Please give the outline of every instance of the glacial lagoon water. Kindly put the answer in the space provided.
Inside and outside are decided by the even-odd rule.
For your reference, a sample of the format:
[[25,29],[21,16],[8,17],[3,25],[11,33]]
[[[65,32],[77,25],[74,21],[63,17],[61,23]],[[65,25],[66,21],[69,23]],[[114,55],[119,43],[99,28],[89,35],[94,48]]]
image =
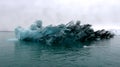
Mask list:
[[73,44],[69,46],[51,46],[43,44],[30,42],[26,42],[18,41],[15,37],[14,32],[0,32],[0,67],[120,67],[120,36],[116,36],[113,38],[108,40],[104,40],[95,42],[90,42],[84,44],[88,45],[90,46],[86,46],[82,47],[77,45],[78,44]]

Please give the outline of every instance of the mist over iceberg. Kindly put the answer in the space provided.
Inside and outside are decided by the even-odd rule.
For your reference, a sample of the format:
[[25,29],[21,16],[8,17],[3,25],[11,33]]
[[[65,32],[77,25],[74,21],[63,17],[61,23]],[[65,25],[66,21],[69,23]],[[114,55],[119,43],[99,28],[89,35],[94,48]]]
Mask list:
[[114,34],[112,32],[104,30],[105,29],[94,31],[94,29],[90,27],[93,25],[89,24],[85,24],[81,25],[81,21],[79,20],[75,21],[71,21],[66,24],[60,24],[55,26],[51,25],[45,26],[47,27],[42,26],[42,22],[41,20],[37,20],[36,22],[31,25],[28,29],[25,29],[20,26],[16,28],[15,29],[15,33],[17,38],[22,41],[29,41],[36,42],[45,43],[49,45],[56,44],[62,44],[68,42],[68,43],[72,42],[71,43],[73,42],[75,43],[79,42],[83,43],[89,41],[94,41],[98,40],[109,39],[114,37]]

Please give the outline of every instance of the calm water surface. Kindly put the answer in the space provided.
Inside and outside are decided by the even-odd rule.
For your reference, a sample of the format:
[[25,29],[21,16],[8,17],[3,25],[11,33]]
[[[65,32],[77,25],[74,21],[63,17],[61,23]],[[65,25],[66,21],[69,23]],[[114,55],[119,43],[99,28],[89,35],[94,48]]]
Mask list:
[[[26,42],[21,42],[16,39],[13,32],[0,32],[0,67],[120,67],[120,36],[117,36],[112,39],[108,40],[98,41],[99,42],[87,43],[91,46],[87,46],[80,48],[82,47],[76,46],[72,46],[68,47],[64,46],[49,46],[42,44],[38,43]],[[74,43],[73,45],[75,45]]]

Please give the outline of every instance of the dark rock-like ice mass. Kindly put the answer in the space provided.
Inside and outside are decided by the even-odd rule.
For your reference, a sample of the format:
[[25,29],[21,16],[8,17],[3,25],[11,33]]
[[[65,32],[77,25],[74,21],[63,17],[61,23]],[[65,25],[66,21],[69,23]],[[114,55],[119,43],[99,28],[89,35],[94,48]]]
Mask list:
[[81,42],[93,41],[105,39],[109,39],[115,36],[114,35],[114,34],[109,31],[104,30],[104,29],[96,31],[93,31],[95,30],[90,27],[93,25],[87,24],[82,25],[79,23],[81,23],[80,21],[76,21],[76,23],[73,22],[75,21],[70,21],[70,22],[66,24],[62,24],[55,26],[50,25],[45,27],[42,26],[42,22],[43,21],[39,20],[37,21],[33,24],[31,25],[29,29],[25,29],[21,27],[20,26],[15,29],[15,33],[17,38],[20,40],[25,41],[29,41],[38,42],[45,43],[49,45],[56,44],[61,44],[65,42],[70,42],[68,43],[73,42],[79,42],[83,43]]

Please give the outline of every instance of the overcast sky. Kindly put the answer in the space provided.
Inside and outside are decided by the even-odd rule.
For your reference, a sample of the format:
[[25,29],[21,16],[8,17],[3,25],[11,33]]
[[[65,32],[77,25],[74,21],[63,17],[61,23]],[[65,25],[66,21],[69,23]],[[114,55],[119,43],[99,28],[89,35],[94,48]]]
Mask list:
[[93,24],[94,27],[99,29],[100,28],[120,28],[120,0],[0,0],[0,29],[1,31],[6,30],[14,30],[14,28],[18,26],[27,27],[35,21],[37,20],[41,20],[43,21],[43,25],[47,25],[52,24],[54,25],[62,23],[66,23],[72,20],[81,20],[82,24],[87,23]]

